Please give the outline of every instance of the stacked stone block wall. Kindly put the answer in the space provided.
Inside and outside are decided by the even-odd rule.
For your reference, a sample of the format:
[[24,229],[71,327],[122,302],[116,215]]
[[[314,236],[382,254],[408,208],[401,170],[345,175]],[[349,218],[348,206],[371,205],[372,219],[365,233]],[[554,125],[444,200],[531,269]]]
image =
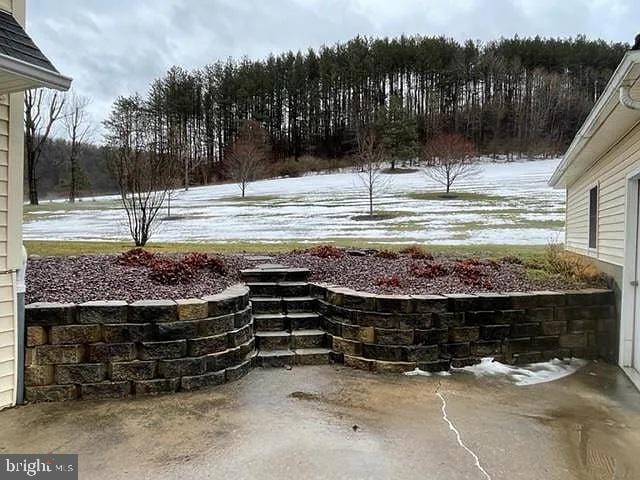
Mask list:
[[568,357],[595,358],[605,355],[616,332],[616,316],[613,291],[594,289],[565,292],[538,292],[505,294],[402,296],[390,296],[367,294],[343,288],[315,284],[313,291],[318,298],[326,332],[331,336],[332,349],[350,367],[386,373],[407,371],[417,367],[426,371],[439,371],[478,363],[482,357],[491,357],[510,364],[528,363]]
[[28,305],[26,309],[27,343],[25,375],[26,399],[31,402],[125,397],[131,395],[145,395],[190,390],[235,380],[248,373],[255,350],[252,318],[248,287],[236,285],[219,294],[199,299],[138,301],[130,304],[117,301],[91,302],[80,304],[41,303]]

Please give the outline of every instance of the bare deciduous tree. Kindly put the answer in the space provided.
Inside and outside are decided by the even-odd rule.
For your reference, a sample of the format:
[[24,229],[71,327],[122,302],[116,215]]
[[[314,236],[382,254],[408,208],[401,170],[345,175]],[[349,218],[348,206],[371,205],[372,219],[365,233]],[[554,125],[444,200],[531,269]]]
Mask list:
[[382,171],[385,155],[384,149],[381,142],[376,133],[372,128],[360,130],[357,135],[358,149],[358,161],[357,170],[359,178],[361,182],[367,190],[369,202],[369,216],[373,217],[374,213],[374,198],[376,193],[388,183],[388,177],[384,175]]
[[47,142],[55,124],[60,119],[65,103],[65,98],[63,94],[42,89],[25,91],[25,151],[27,159],[27,173],[30,205],[38,205],[38,177],[37,168],[43,146]]
[[119,187],[121,199],[127,218],[129,230],[136,246],[145,246],[159,220],[159,212],[171,191],[175,188],[178,169],[176,157],[172,155],[161,140],[151,115],[139,96],[117,99],[109,118],[105,123],[108,144],[111,150],[111,167]]
[[69,152],[69,201],[73,203],[78,196],[79,192],[80,177],[79,156],[81,152],[82,144],[87,141],[90,135],[92,126],[90,118],[86,108],[91,104],[88,98],[72,94],[67,105],[66,112],[64,118],[64,125],[70,145]]
[[264,164],[267,154],[266,134],[264,130],[258,122],[254,120],[248,120],[243,123],[237,138],[230,148],[225,159],[225,168],[228,175],[239,186],[242,198],[244,198],[248,184],[256,179],[264,169]]
[[457,180],[475,175],[480,171],[475,159],[476,149],[472,142],[461,135],[455,134],[442,134],[434,138],[427,143],[423,152],[423,159],[427,162],[429,166],[425,171],[426,175],[446,188],[446,193],[449,193],[452,186]]

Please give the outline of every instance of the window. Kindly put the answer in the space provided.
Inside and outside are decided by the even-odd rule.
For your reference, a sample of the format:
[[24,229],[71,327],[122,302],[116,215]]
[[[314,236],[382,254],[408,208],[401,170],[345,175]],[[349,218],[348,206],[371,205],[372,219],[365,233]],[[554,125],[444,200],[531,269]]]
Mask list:
[[598,210],[598,187],[596,186],[591,188],[589,192],[589,230],[588,245],[590,249],[595,249],[597,245],[597,232]]

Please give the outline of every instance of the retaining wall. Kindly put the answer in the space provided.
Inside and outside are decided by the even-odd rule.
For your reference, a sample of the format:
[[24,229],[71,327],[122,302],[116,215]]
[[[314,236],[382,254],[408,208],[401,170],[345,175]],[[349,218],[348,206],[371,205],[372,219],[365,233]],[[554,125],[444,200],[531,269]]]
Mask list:
[[145,395],[195,389],[236,380],[249,371],[254,350],[254,337],[248,287],[236,285],[219,294],[199,299],[138,301],[130,304],[117,301],[90,302],[81,304],[38,303],[26,306],[27,343],[25,376],[26,400],[31,402],[124,397],[131,395]]
[[313,289],[314,295],[319,298],[319,310],[323,314],[325,329],[331,337],[332,350],[343,358],[345,365],[380,372],[403,372],[417,367],[427,371],[439,371],[478,363],[482,357],[491,356],[501,361],[514,364],[535,362],[567,357],[593,358],[606,356],[613,341],[615,343],[616,319],[614,294],[609,290],[592,289],[566,292],[538,292],[505,294],[402,296],[373,295],[338,287],[315,285]]

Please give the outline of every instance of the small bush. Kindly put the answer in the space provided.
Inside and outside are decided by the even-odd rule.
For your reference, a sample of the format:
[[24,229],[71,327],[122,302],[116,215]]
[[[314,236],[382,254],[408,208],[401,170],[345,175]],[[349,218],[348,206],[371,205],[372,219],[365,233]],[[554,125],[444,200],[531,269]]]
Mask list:
[[398,276],[396,275],[390,275],[392,276],[387,276],[378,278],[376,281],[376,285],[381,286],[396,288],[400,288],[402,285],[400,280]]
[[449,274],[448,270],[442,265],[438,263],[428,263],[424,264],[414,264],[411,269],[414,276],[421,278],[426,278],[430,279],[445,276]]
[[468,285],[473,285],[480,286],[482,283],[484,275],[478,267],[479,265],[476,261],[468,260],[464,260],[462,261],[457,261],[454,270],[455,274],[459,277],[462,282]]
[[203,253],[194,252],[184,256],[181,261],[188,267],[194,270],[198,270],[207,269],[211,271],[222,275],[227,272],[226,264],[224,262],[220,257]]
[[304,253],[322,258],[342,258],[345,254],[343,250],[333,245],[327,244],[323,245],[320,245],[308,248],[308,249],[294,252],[296,253]]
[[396,259],[400,256],[397,252],[389,250],[381,250],[377,252],[376,252],[375,256],[379,258],[394,260],[392,259]]
[[135,248],[125,252],[124,252],[118,256],[117,261],[121,265],[133,267],[147,267],[151,264],[155,257],[155,254],[147,251],[141,248]]
[[509,256],[505,256],[500,259],[501,262],[504,263],[515,265],[523,265],[523,260],[519,257],[511,255],[507,255]]
[[565,251],[562,244],[552,244],[548,245],[546,250],[544,259],[546,270],[551,273],[559,275],[565,278],[579,282],[589,283],[603,279],[603,274],[597,270],[594,266],[578,255]]
[[426,251],[425,249],[418,245],[412,245],[400,250],[400,253],[410,255],[413,259],[432,260],[434,259],[433,255]]
[[175,260],[167,257],[153,259],[155,260],[150,264],[151,271],[149,275],[150,279],[158,283],[166,285],[175,285],[179,283],[187,283],[193,280],[195,274],[195,270],[189,264],[182,261]]

